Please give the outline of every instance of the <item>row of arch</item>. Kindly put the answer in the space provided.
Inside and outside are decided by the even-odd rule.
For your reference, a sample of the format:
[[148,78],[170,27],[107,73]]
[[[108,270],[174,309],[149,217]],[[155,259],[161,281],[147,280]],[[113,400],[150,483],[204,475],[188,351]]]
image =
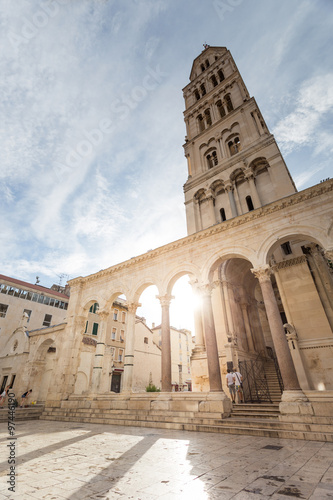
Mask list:
[[[235,109],[232,102],[230,93],[225,95],[223,99],[219,99],[211,106],[215,106],[216,110],[217,110],[218,120],[226,116],[226,114],[231,112]],[[213,123],[211,112],[211,110],[209,107],[203,111],[205,112],[199,114],[197,117],[198,129],[199,133],[202,132],[212,125]]]

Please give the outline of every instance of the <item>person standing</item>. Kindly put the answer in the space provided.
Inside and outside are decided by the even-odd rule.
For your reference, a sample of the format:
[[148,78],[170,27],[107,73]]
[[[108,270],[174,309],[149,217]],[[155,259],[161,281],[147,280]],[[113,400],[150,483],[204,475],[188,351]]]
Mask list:
[[244,401],[244,397],[243,393],[242,382],[243,378],[240,372],[236,370],[236,371],[233,372],[233,374],[235,378],[235,391],[237,392],[238,400],[239,403],[243,403]]
[[231,398],[233,403],[235,403],[236,390],[235,389],[235,377],[233,373],[232,373],[230,369],[227,370],[226,380]]

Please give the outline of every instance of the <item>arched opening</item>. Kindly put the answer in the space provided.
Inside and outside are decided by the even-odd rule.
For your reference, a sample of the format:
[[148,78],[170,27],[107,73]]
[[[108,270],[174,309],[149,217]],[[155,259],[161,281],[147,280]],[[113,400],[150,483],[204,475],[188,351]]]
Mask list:
[[226,218],[225,209],[223,208],[220,209],[220,214],[221,220],[222,222],[226,220]]
[[227,105],[227,111],[230,112],[234,109],[233,106],[230,94],[227,94],[225,97],[226,107]]
[[137,309],[135,324],[134,361],[132,388],[133,392],[145,392],[147,388],[154,387],[161,390],[161,339],[158,333],[161,328],[161,305],[158,298],[160,294],[156,285],[152,285],[146,284],[141,287],[138,293],[138,302],[142,305]]
[[199,100],[200,98],[200,94],[198,90],[196,88],[194,92],[194,93],[196,100]]
[[206,109],[204,115],[205,113],[205,117],[207,125],[207,126],[211,126],[212,125],[212,121],[210,111],[209,109]]
[[302,389],[327,390],[333,390],[333,371],[326,368],[333,336],[333,279],[331,265],[318,241],[308,235],[300,234],[286,234],[273,243],[267,254],[267,260],[273,269],[274,273],[272,280],[282,320],[285,325],[289,346],[300,385]]
[[200,301],[194,294],[190,283],[190,279],[189,275],[181,275],[174,284],[171,292],[174,297],[170,305],[170,326],[171,348],[172,378],[172,390],[176,392],[188,391],[192,391],[191,358],[192,352],[195,346],[193,337],[194,335],[195,314],[200,314]]
[[206,95],[206,91],[205,86],[204,84],[201,84],[200,87],[202,95],[202,96]]
[[249,211],[253,211],[254,209],[254,208],[251,196],[249,194],[247,197],[246,195],[246,200],[247,206]]
[[205,130],[205,125],[204,120],[201,114],[197,117],[197,118],[199,129],[200,133],[201,132]]
[[218,84],[218,82],[215,75],[212,75],[211,80],[213,87],[216,87]]
[[221,83],[225,78],[222,70],[220,70],[222,69],[218,70],[218,74],[219,80]]
[[216,104],[220,117],[223,118],[226,114],[224,107],[220,99]]

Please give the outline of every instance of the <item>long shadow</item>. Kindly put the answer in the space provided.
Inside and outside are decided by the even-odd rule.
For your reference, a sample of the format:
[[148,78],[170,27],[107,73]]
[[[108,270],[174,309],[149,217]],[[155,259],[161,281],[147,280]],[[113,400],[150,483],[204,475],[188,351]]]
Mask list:
[[[146,453],[162,436],[165,437],[165,435],[152,433],[147,435],[138,443],[133,446],[107,467],[100,473],[95,475],[92,480],[83,484],[82,488],[76,491],[68,497],[68,500],[77,500],[83,498],[86,493],[86,488],[96,483],[98,486],[98,477],[102,480],[110,482],[110,486],[102,488],[102,489],[94,494],[99,496],[107,493],[110,489],[115,487],[119,479],[120,479],[132,468],[134,463],[141,459]],[[134,460],[129,460],[132,456]],[[93,495],[94,491],[91,491],[91,495]],[[135,435],[132,432],[131,435]]]
[[[95,432],[91,431],[81,436],[78,436],[62,441],[58,443],[54,443],[46,447],[40,449],[34,450],[22,456],[16,457],[16,464],[17,466],[25,463],[31,460],[42,457],[52,451],[57,450],[75,443],[81,441],[82,441],[95,435],[101,434],[101,432]],[[7,459],[5,461],[0,463],[0,473],[8,468],[8,464]],[[19,443],[19,435],[17,435],[16,443]],[[29,433],[30,436],[33,433]],[[8,443],[11,441],[8,439]],[[70,428],[67,429],[70,430]]]

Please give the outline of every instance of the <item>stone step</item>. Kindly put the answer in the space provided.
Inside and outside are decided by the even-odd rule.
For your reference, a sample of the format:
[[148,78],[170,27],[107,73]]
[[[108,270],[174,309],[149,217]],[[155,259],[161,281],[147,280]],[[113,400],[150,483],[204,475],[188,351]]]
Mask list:
[[[18,407],[15,408],[15,415],[13,420],[18,420],[23,421],[21,420],[39,419],[42,414],[44,409],[44,405],[35,405],[31,406],[22,408]],[[8,407],[3,407],[5,408],[0,408],[0,422],[8,422],[9,418]]]
[[204,424],[185,422],[181,423],[173,422],[164,422],[153,420],[139,420],[119,419],[113,424],[106,418],[101,415],[93,418],[88,416],[84,417],[82,415],[78,416],[52,415],[43,415],[41,419],[49,420],[95,423],[113,425],[133,426],[140,427],[185,430],[199,432],[211,432],[229,434],[240,434],[265,437],[270,437],[290,439],[298,439],[316,441],[333,442],[333,432],[319,432],[294,429],[291,423],[289,428],[283,423],[276,422],[277,425],[273,427],[263,426],[261,420],[256,423],[253,421],[250,427],[248,418],[243,422],[234,422],[230,419],[226,419],[217,424]]
[[282,439],[295,439],[313,441],[333,442],[333,432],[306,432],[294,430],[278,429],[265,429],[260,427],[256,428],[250,428],[246,426],[238,426],[236,427],[224,425],[214,426],[198,426],[184,425],[184,430],[221,433],[228,434],[238,434],[265,437],[272,437]]
[[278,420],[266,420],[251,418],[236,418],[234,419],[225,419],[221,421],[221,425],[232,426],[234,427],[239,426],[246,426],[252,428],[262,428],[288,430],[295,430],[305,432],[316,432],[333,433],[333,426],[329,424],[314,423],[292,422],[282,422]]
[[213,425],[221,422],[221,414],[218,414],[216,418],[205,418],[201,415],[196,417],[176,417],[171,414],[167,415],[153,415],[128,412],[119,413],[95,411],[85,411],[81,412],[75,411],[61,410],[63,411],[51,412],[45,411],[40,419],[55,419],[64,417],[67,421],[67,418],[83,419],[83,421],[87,421],[86,419],[93,421],[101,419],[107,423],[112,424],[125,425],[120,423],[126,420],[132,422],[132,425],[136,425],[136,422],[159,422],[166,423],[170,422],[178,424],[185,423],[194,423],[202,425]]

